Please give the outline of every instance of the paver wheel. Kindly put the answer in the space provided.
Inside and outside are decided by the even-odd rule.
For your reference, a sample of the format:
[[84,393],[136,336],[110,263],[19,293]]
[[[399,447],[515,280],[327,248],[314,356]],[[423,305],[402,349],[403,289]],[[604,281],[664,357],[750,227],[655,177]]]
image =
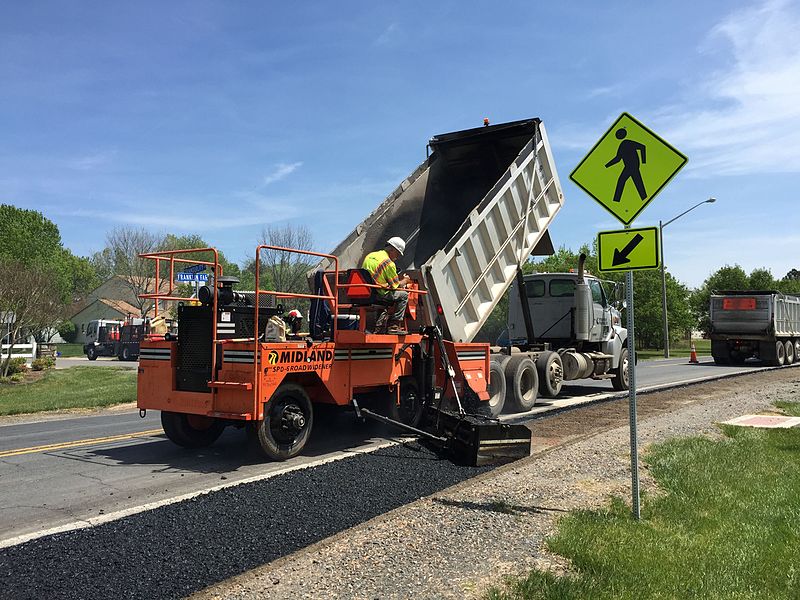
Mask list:
[[423,414],[424,407],[421,398],[416,381],[410,377],[404,377],[399,380],[400,391],[399,405],[397,402],[395,395],[391,394],[387,402],[385,413],[388,417],[414,427],[418,426]]
[[539,387],[541,395],[548,398],[554,398],[559,394],[563,383],[563,366],[560,355],[555,352],[549,351],[545,351],[538,356],[536,363],[539,379]]
[[507,395],[514,412],[528,412],[535,406],[539,384],[539,378],[536,366],[527,355],[514,355],[505,365],[505,374]]
[[259,452],[271,460],[284,461],[298,455],[303,449],[310,437],[313,424],[313,406],[303,386],[291,383],[284,383],[274,393],[265,406],[264,419],[249,430],[253,444]]
[[629,367],[628,352],[627,348],[623,348],[621,353],[618,367],[613,371],[615,376],[612,380],[612,386],[614,390],[621,391],[629,389]]
[[186,448],[199,448],[209,446],[219,438],[225,426],[220,420],[207,416],[161,411],[161,421],[165,434],[173,443]]

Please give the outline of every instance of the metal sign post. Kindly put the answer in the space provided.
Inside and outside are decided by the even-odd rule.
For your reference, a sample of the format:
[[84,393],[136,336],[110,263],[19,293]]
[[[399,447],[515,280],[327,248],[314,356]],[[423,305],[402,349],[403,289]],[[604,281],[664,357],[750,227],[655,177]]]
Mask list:
[[633,271],[627,271],[626,276],[627,328],[628,332],[627,342],[628,354],[629,402],[630,443],[631,465],[632,507],[633,516],[636,520],[640,520],[640,488],[638,468],[638,445],[636,391],[636,377],[634,327]]

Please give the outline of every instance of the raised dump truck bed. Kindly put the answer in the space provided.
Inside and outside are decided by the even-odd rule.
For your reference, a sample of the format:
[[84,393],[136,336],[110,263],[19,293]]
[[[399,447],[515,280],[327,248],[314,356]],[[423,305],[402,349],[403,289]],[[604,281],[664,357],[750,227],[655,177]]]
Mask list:
[[398,270],[416,272],[429,296],[424,300],[423,324],[440,323],[446,339],[456,342],[469,342],[474,338],[515,278],[518,266],[533,254],[548,255],[554,252],[547,229],[562,205],[564,199],[544,125],[536,118],[434,136],[429,142],[431,154],[362,222],[330,253],[337,256],[343,269],[360,266],[365,255],[383,246],[388,237],[401,236],[407,243],[405,255],[398,261]]

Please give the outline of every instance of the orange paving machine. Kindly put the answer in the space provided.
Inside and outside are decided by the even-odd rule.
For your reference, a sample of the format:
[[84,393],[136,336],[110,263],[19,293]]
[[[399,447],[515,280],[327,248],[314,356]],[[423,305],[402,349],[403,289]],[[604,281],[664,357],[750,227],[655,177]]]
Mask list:
[[[315,407],[325,405],[351,408],[359,416],[387,422],[417,434],[457,462],[478,465],[497,460],[516,458],[530,454],[530,430],[525,426],[504,424],[485,415],[488,402],[489,344],[457,343],[442,338],[440,327],[420,318],[426,293],[413,283],[408,286],[409,300],[405,322],[407,334],[391,335],[370,332],[369,326],[376,310],[376,284],[364,269],[339,270],[338,259],[333,255],[262,245],[255,252],[255,291],[234,291],[238,279],[223,276],[216,249],[210,248],[158,252],[141,255],[155,261],[156,279],[169,277],[169,290],[141,295],[159,304],[176,302],[177,333],[148,335],[140,347],[137,400],[141,415],[148,409],[158,409],[166,436],[180,446],[193,448],[211,445],[228,425],[245,428],[253,445],[270,460],[285,460],[300,454],[313,432]],[[301,294],[261,289],[262,251],[293,253],[324,259],[332,268],[316,272],[312,293]],[[173,283],[177,269],[187,265],[203,265],[211,272],[208,284],[200,288],[195,300],[179,296]],[[311,312],[326,318],[316,318],[308,334],[281,326],[282,302],[302,301],[311,302]]]

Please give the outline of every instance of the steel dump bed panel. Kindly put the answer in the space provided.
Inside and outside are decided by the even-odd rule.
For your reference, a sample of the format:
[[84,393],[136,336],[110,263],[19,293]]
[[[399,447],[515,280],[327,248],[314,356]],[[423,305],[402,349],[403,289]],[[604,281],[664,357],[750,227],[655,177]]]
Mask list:
[[436,306],[442,306],[440,321],[446,337],[457,342],[469,342],[474,338],[514,279],[518,264],[533,254],[549,254],[553,252],[547,229],[563,203],[563,195],[545,129],[538,118],[434,136],[430,141],[431,154],[331,253],[339,257],[341,269],[359,266],[367,253],[382,247],[389,237],[400,236],[408,242],[405,254],[398,262],[398,271],[416,271],[429,295],[425,300],[428,323],[436,320]]
[[800,336],[800,297],[767,291],[745,291],[722,292],[711,296],[710,313],[713,334],[733,336],[739,335],[746,336]]

